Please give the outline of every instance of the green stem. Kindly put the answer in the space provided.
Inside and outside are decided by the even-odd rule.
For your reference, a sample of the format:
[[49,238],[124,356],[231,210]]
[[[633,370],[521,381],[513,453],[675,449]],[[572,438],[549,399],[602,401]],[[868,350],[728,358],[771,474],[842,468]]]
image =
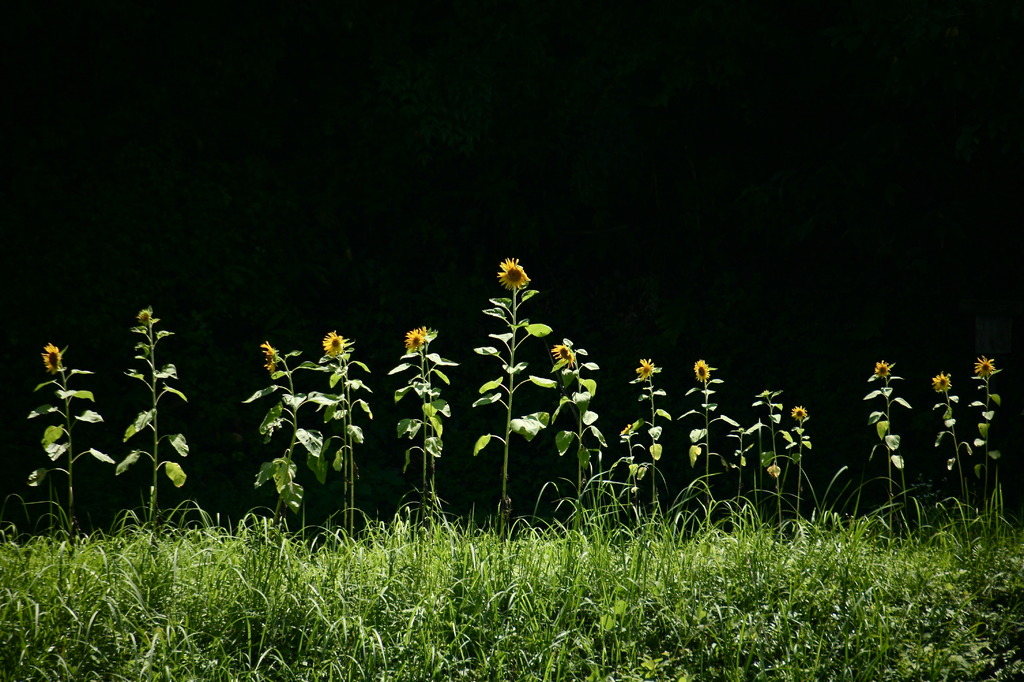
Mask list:
[[159,461],[158,452],[159,436],[157,418],[157,385],[155,351],[156,343],[153,336],[152,323],[147,323],[147,335],[149,343],[149,356],[148,360],[151,370],[152,415],[151,422],[151,427],[153,431],[153,472],[149,515],[150,523],[155,526],[158,506],[158,477]]
[[506,390],[508,395],[506,421],[504,436],[504,450],[501,474],[502,483],[499,520],[499,533],[501,537],[505,537],[508,518],[510,511],[510,501],[507,495],[508,468],[511,428],[513,397],[515,376],[514,376],[516,341],[518,319],[517,315],[518,307],[518,289],[512,289],[512,320],[511,324],[512,332],[512,337],[507,345],[510,352],[508,368],[508,385]]

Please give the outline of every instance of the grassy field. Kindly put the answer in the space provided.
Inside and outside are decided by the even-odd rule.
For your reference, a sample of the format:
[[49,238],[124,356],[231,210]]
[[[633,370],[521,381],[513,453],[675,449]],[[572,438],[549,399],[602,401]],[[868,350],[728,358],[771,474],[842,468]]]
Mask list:
[[776,529],[748,510],[726,510],[717,521],[680,514],[629,523],[592,513],[571,527],[515,525],[506,541],[493,531],[440,523],[424,526],[401,519],[371,526],[354,538],[325,528],[283,531],[256,515],[227,530],[193,510],[156,532],[127,521],[111,532],[70,542],[64,535],[21,536],[9,525],[0,539],[0,669],[3,680],[950,680],[1022,679],[1024,662],[1024,530],[993,517],[979,518],[956,505],[919,510],[908,531],[892,531],[881,516],[845,519],[831,513]]

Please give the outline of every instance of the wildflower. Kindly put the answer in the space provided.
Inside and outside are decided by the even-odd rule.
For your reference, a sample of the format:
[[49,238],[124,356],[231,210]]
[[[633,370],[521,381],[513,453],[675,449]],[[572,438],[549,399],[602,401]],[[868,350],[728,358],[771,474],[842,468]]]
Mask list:
[[137,315],[137,320],[140,324],[145,325],[152,325],[158,321],[153,317],[152,312],[152,307],[148,307],[140,311]]
[[44,351],[41,355],[47,372],[51,374],[55,374],[62,369],[62,355],[60,350],[52,344],[48,344],[44,347]]
[[332,357],[335,357],[343,352],[347,343],[346,339],[338,335],[335,330],[324,336],[322,343],[325,354]]
[[277,352],[267,341],[260,345],[263,350],[265,358],[265,367],[267,371],[272,373],[276,370]]
[[709,379],[711,371],[715,369],[708,366],[704,360],[698,360],[694,366],[694,370],[697,380],[706,384]]
[[620,436],[624,436],[632,432],[633,425],[634,424],[630,423],[625,426],[620,433]]
[[509,290],[514,290],[523,288],[530,280],[525,271],[519,264],[519,259],[507,259],[500,264],[501,271],[497,275],[500,284]]
[[945,393],[949,391],[951,387],[951,383],[950,376],[944,373],[941,373],[932,378],[932,387],[936,392]]
[[407,351],[412,352],[417,350],[427,342],[427,330],[424,326],[407,332],[405,336],[405,346]]
[[781,470],[779,466],[775,464],[771,464],[767,469],[767,473],[773,478],[777,479],[781,473]]
[[805,407],[801,406],[792,407],[791,416],[799,422],[803,422],[808,417],[808,413]]
[[638,375],[638,379],[645,380],[649,378],[655,371],[655,367],[650,359],[640,359],[640,367],[635,370]]
[[576,358],[574,352],[569,347],[559,344],[553,347],[551,351],[553,358],[556,363],[562,362],[572,369],[576,364]]
[[879,378],[886,378],[890,376],[891,365],[883,360],[875,363],[874,375]]
[[994,361],[984,356],[982,356],[976,360],[974,371],[975,375],[984,378],[988,378],[996,371],[994,365]]

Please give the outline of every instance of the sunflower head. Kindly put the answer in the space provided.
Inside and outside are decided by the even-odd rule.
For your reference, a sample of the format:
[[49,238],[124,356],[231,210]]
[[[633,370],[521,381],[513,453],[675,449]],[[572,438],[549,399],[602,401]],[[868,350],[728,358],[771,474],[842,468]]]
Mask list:
[[265,357],[265,369],[272,374],[276,368],[276,363],[278,358],[276,349],[274,349],[267,341],[260,345]]
[[323,338],[322,344],[325,355],[335,357],[344,352],[347,345],[347,340],[343,337],[339,336],[336,331],[332,331]]
[[950,376],[944,373],[941,373],[932,378],[932,387],[936,392],[945,393],[951,389],[951,383]]
[[882,379],[889,378],[892,366],[892,365],[884,360],[875,363],[874,376]]
[[781,474],[781,470],[779,466],[775,464],[771,464],[767,469],[767,473],[773,478],[778,479],[779,475]]
[[152,307],[147,307],[147,308],[140,310],[136,317],[139,323],[144,326],[151,326],[160,320],[156,319],[153,315]]
[[420,327],[407,332],[405,336],[405,347],[408,352],[413,352],[424,346],[428,340],[428,330],[424,327]]
[[570,368],[576,367],[576,357],[574,352],[568,347],[566,345],[558,344],[551,349],[551,353],[556,364],[562,363],[561,364]]
[[997,371],[994,365],[994,361],[984,356],[980,356],[976,361],[974,369],[974,374],[979,377],[984,378],[988,378]]
[[791,412],[791,416],[799,422],[803,423],[802,422],[807,419],[808,415],[807,409],[802,406],[794,406]]
[[711,370],[717,369],[709,367],[705,361],[701,359],[694,364],[694,369],[695,375],[698,381],[705,384],[709,381]]
[[47,372],[51,374],[55,374],[62,370],[62,353],[57,347],[52,344],[48,344],[44,347],[44,351],[41,355]]
[[523,269],[519,264],[519,259],[507,259],[498,266],[502,269],[497,275],[500,284],[508,290],[517,290],[523,288],[531,281]]
[[640,366],[635,370],[638,376],[638,380],[647,380],[655,371],[655,367],[651,359],[640,359]]

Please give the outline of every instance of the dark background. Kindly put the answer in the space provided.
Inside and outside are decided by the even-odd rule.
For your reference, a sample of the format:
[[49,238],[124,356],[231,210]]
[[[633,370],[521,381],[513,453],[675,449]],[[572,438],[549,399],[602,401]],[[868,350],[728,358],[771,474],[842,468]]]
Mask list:
[[[3,258],[1,491],[9,520],[25,518],[20,500],[44,500],[48,491],[24,486],[28,472],[49,462],[38,443],[46,422],[24,417],[51,396],[31,393],[46,378],[39,355],[46,342],[68,347],[66,365],[97,372],[72,384],[93,390],[107,424],[76,427],[76,446],[100,448],[119,461],[130,448],[119,436],[148,399],[142,385],[123,376],[132,362],[134,315],[149,304],[173,336],[160,343],[161,360],[176,363],[189,404],[166,401],[160,413],[163,432],[184,431],[192,447],[184,489],[162,488],[165,505],[188,498],[230,519],[274,500],[272,488],[251,489],[259,464],[280,453],[283,444],[262,445],[256,429],[270,401],[244,406],[240,401],[267,383],[259,343],[318,358],[322,336],[333,329],[357,342],[355,358],[368,363],[375,418],[360,449],[359,507],[386,518],[419,478],[400,472],[407,442],[394,439],[394,422],[416,410],[413,401],[392,404],[405,331],[424,324],[441,331],[433,349],[459,363],[444,394],[454,408],[438,473],[440,493],[455,513],[495,508],[501,455],[494,445],[473,459],[472,442],[504,425],[501,407],[470,408],[480,384],[500,373],[496,361],[472,354],[499,322],[483,315],[501,259],[518,257],[540,293],[523,311],[556,333],[523,349],[534,373],[547,373],[549,346],[567,336],[601,366],[594,407],[610,446],[605,463],[626,453],[617,432],[646,409],[630,382],[640,357],[655,359],[663,406],[676,416],[694,407],[692,364],[701,357],[719,370],[721,411],[746,425],[755,423],[754,393],[781,388],[786,409],[805,404],[815,448],[804,467],[823,486],[843,464],[853,485],[886,472],[882,457],[867,458],[877,438],[867,423],[866,380],[878,359],[896,363],[897,390],[915,409],[894,414],[910,479],[944,492],[950,445],[932,448],[940,423],[929,378],[951,372],[963,439],[973,437],[973,359],[984,351],[1007,371],[993,380],[1004,400],[991,431],[1012,505],[1019,504],[1021,412],[1021,183],[1024,167],[1024,20],[1020,3],[966,1],[757,2],[712,0],[640,3],[524,2],[110,2],[7,3],[3,12],[2,184]],[[86,458],[76,472],[80,509],[96,524],[141,503],[147,483],[144,463],[115,479],[112,468]],[[529,445],[516,441],[510,486],[517,512],[530,512],[544,481],[576,476],[573,460],[556,456],[551,429]],[[664,470],[673,493],[693,478],[685,452],[691,422],[666,425]],[[310,520],[321,519],[340,505],[340,476],[322,488],[302,466]],[[1017,335],[991,344],[975,335],[978,315],[1016,324]],[[551,407],[552,393],[523,391],[522,412]],[[717,449],[732,452],[722,428]]]

